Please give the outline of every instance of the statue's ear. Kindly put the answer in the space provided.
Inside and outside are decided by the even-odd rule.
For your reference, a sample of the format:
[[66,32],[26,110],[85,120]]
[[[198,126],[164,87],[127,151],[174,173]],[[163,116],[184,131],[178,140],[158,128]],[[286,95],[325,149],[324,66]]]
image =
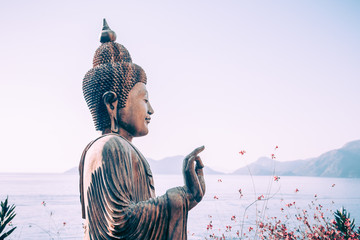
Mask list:
[[112,91],[108,91],[103,94],[103,97],[102,97],[108,113],[111,121],[111,131],[115,133],[119,133],[118,118],[117,120],[118,114],[117,115],[118,109],[117,110],[118,105],[118,98],[116,93]]

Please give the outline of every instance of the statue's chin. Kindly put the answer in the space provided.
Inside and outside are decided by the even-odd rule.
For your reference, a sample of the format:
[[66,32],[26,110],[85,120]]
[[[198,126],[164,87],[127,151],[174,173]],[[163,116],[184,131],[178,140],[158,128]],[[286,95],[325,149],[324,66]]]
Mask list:
[[147,135],[149,131],[148,127],[148,123],[127,123],[124,121],[122,122],[120,122],[119,127],[120,125],[120,135],[122,135],[121,133],[125,133],[125,135],[129,135],[132,137],[141,137]]
[[134,137],[140,137],[145,136],[147,135],[149,131],[147,127],[148,126],[145,126],[140,129],[132,128],[128,129],[128,131],[127,132]]
[[149,131],[148,130],[147,128],[146,131],[144,131],[136,133],[137,134],[133,136],[135,137],[142,137],[147,135]]

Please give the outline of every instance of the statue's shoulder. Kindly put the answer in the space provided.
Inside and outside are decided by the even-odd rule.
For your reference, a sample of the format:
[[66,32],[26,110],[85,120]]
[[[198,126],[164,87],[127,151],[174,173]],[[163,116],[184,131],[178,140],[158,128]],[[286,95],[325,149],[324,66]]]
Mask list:
[[126,153],[131,151],[131,146],[129,142],[123,138],[117,135],[111,134],[102,136],[90,143],[86,149],[84,167],[85,170],[92,172],[101,166],[103,160],[103,156],[108,154],[109,152],[120,151]]

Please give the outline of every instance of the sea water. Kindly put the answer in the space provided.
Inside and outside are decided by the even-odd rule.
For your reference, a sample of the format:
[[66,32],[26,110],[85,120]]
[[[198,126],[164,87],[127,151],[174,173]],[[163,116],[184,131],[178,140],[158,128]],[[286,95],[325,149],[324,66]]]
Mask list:
[[[285,219],[287,226],[296,226],[297,222],[294,216],[306,210],[311,214],[317,211],[316,207],[320,204],[324,213],[330,220],[334,217],[332,212],[344,206],[355,220],[356,225],[360,226],[360,190],[360,179],[330,178],[300,177],[282,177],[276,182],[272,176],[262,176],[208,175],[206,179],[206,194],[202,201],[193,209],[189,212],[188,225],[188,233],[189,239],[204,239],[211,234],[220,236],[224,234],[230,238],[237,239],[237,232],[248,232],[250,227],[255,228],[256,221],[271,222],[273,217]],[[2,173],[0,177],[0,200],[4,200],[8,195],[10,204],[15,204],[16,216],[12,222],[17,228],[8,239],[27,239],[31,240],[48,239],[83,239],[83,221],[81,217],[81,212],[79,196],[79,180],[78,175],[66,174],[18,174]],[[163,195],[169,188],[183,185],[182,175],[159,175],[154,177],[157,195]],[[211,229],[207,229],[211,222]]]

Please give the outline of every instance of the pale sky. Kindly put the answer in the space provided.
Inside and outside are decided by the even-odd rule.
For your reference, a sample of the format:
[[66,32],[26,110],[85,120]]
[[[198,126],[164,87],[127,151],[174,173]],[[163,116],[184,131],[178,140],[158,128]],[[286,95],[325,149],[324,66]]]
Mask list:
[[[142,67],[147,74],[150,100],[155,111],[148,136],[136,139],[134,143],[145,156],[156,159],[177,155],[186,155],[196,147],[205,145],[206,149],[201,155],[205,164],[213,169],[230,172],[263,156],[270,156],[278,144],[277,160],[286,161],[316,157],[329,150],[342,147],[346,143],[360,138],[360,1],[341,0],[267,1],[84,1],[25,1],[2,1],[0,11],[0,82],[1,136],[0,141],[1,157],[0,172],[62,172],[77,165],[84,147],[100,133],[95,132],[90,113],[83,98],[81,85],[84,75],[92,66],[93,53],[100,44],[99,36],[104,16],[117,35],[117,41],[128,49],[134,62]],[[246,150],[246,155],[240,156],[240,150]]]

